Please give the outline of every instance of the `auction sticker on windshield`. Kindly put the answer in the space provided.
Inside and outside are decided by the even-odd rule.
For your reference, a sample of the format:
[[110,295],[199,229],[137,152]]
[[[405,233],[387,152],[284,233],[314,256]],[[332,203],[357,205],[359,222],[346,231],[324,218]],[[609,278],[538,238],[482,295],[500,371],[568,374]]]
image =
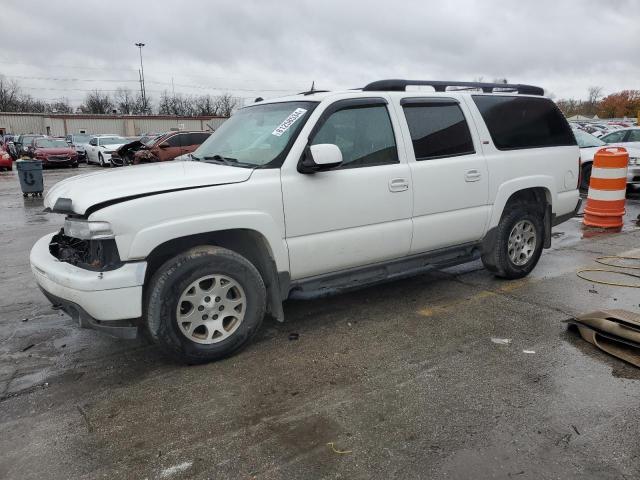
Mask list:
[[272,135],[280,137],[300,118],[308,111],[302,108],[298,108],[292,112],[272,133]]

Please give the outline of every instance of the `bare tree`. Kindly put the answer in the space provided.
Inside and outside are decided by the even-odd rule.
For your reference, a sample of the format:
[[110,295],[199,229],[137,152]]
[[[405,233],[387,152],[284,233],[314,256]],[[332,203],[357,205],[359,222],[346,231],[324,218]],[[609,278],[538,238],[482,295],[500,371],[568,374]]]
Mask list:
[[0,76],[0,111],[7,112],[11,112],[16,111],[16,108],[19,101],[20,93],[20,89],[17,82],[8,80],[3,76]]
[[216,97],[215,102],[215,115],[225,117],[229,117],[233,111],[237,108],[238,104],[238,99],[234,97],[227,93],[220,96]]
[[597,104],[597,102],[601,99],[602,95],[603,88],[599,86],[592,86],[588,88],[588,102],[593,105]]
[[51,113],[73,113],[73,109],[67,98],[61,98],[53,102],[48,105],[47,111]]
[[123,87],[118,87],[114,95],[114,99],[116,107],[120,113],[125,114],[130,114],[134,112],[136,105],[136,100],[132,92],[129,88]]
[[112,112],[114,105],[109,93],[104,93],[98,90],[95,90],[86,94],[84,105],[81,108],[83,113],[100,114],[108,114]]
[[594,115],[598,108],[598,104],[600,99],[602,95],[603,88],[599,86],[592,86],[588,88],[588,98],[585,104],[586,113],[589,115]]

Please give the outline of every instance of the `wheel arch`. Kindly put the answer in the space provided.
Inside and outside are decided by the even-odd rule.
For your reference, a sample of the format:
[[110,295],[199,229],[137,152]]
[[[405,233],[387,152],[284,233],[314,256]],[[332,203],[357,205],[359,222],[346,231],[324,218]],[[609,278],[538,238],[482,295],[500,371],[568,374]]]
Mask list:
[[549,248],[551,245],[551,232],[553,216],[554,191],[549,184],[551,182],[547,181],[537,183],[527,182],[526,183],[518,182],[503,186],[496,197],[488,230],[482,242],[482,250],[487,251],[491,250],[495,242],[495,231],[508,206],[516,202],[524,202],[539,205],[544,217],[543,222],[545,227],[544,238],[544,248]]
[[255,266],[262,277],[267,289],[267,312],[278,321],[285,320],[281,302],[288,294],[288,287],[289,279],[288,272],[279,272],[276,263],[273,250],[266,237],[256,230],[246,229],[230,229],[224,230],[193,234],[168,240],[156,246],[147,257],[147,266],[144,284],[145,291],[153,275],[163,263],[178,254],[200,245],[213,245],[229,249],[243,256]]

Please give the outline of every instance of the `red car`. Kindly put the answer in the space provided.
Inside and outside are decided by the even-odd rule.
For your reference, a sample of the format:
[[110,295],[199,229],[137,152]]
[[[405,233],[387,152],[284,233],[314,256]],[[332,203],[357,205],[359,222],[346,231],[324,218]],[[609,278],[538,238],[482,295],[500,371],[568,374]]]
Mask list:
[[75,149],[62,139],[48,138],[35,138],[29,148],[33,158],[42,161],[43,167],[52,166],[65,166],[78,167],[78,155]]
[[13,162],[11,157],[9,153],[1,146],[0,147],[0,170],[2,170],[11,171],[13,166]]

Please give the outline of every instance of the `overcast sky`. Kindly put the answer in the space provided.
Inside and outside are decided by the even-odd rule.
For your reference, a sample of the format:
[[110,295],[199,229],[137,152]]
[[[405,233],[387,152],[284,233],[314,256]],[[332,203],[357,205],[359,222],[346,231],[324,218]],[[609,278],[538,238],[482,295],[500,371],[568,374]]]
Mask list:
[[148,94],[156,101],[163,89],[171,89],[172,77],[176,92],[193,94],[229,92],[243,98],[272,97],[307,89],[314,79],[318,89],[356,88],[376,79],[397,78],[456,80],[507,78],[510,82],[537,84],[558,98],[585,97],[588,86],[602,86],[604,95],[624,89],[640,89],[640,0],[594,0],[370,1],[327,0],[139,1],[46,1],[2,0],[4,24],[0,52],[0,73],[19,82],[25,92],[44,99],[66,97],[75,105],[81,102],[88,89],[114,90],[118,85],[137,89],[139,58],[134,42],[144,42],[143,59]]

